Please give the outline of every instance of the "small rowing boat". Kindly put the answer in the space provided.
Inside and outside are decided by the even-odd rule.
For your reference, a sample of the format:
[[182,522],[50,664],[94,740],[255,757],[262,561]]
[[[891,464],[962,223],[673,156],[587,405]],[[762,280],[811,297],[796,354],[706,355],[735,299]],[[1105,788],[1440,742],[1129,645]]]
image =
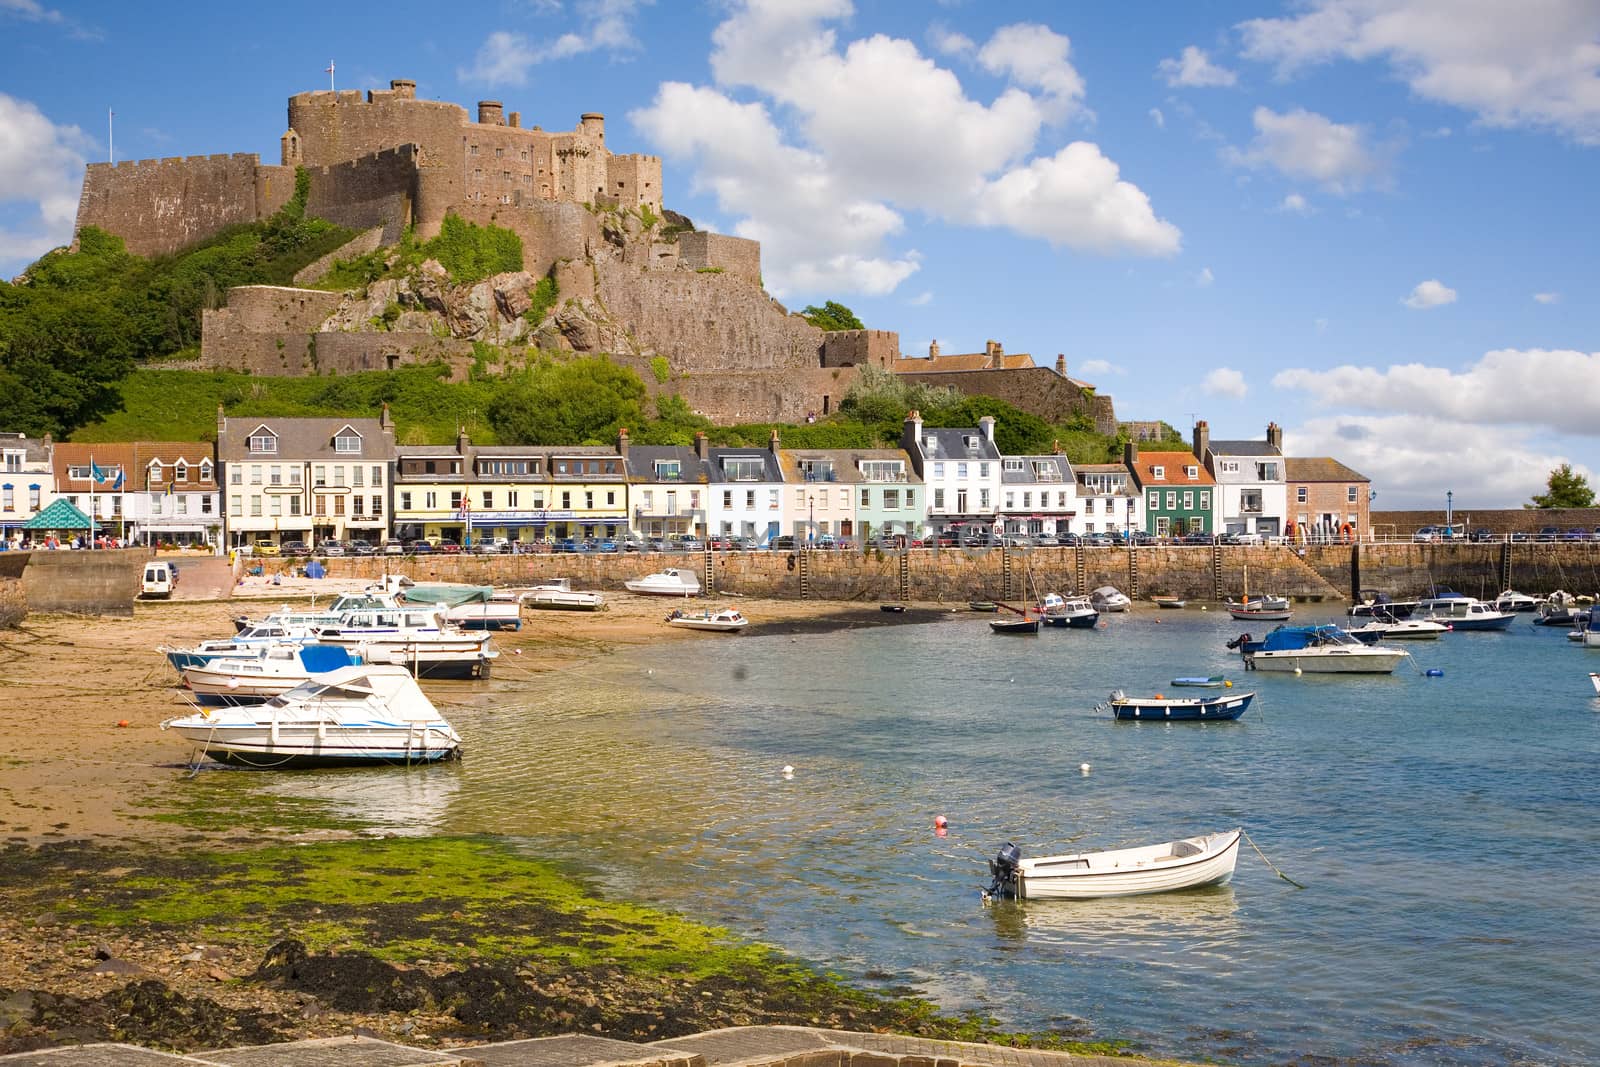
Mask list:
[[1153,845],[1107,851],[1022,859],[1020,847],[1008,842],[989,865],[994,881],[985,893],[1018,899],[1090,899],[1174,891],[1229,882],[1234,872],[1242,829],[1235,829]]
[[1120,690],[1113,693],[1106,705],[1117,721],[1230,721],[1238,719],[1247,709],[1255,694],[1248,692],[1206,697],[1166,698],[1159,694],[1152,698],[1128,697]]
[[1189,676],[1171,679],[1170,685],[1181,687],[1222,688],[1227,684],[1227,679],[1223,676]]

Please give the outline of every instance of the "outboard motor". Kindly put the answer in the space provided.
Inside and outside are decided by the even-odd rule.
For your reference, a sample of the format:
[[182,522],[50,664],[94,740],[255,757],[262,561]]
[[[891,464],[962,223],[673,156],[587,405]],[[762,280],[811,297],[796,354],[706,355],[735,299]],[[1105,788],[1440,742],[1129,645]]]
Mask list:
[[1021,848],[1010,841],[1002,845],[995,859],[988,862],[993,881],[984,894],[985,899],[997,896],[1013,900],[1019,896],[1019,867],[1021,859]]
[[1237,638],[1227,643],[1226,647],[1230,650],[1236,650],[1252,640],[1252,635],[1247,632],[1242,634]]

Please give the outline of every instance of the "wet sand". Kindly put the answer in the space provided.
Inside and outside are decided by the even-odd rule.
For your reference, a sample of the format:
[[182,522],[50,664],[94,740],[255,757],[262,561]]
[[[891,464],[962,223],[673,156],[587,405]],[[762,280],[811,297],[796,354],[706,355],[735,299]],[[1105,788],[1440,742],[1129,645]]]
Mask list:
[[[264,614],[283,604],[305,605],[313,588],[325,604],[330,595],[362,584],[288,579],[276,587],[267,579],[247,579],[229,600],[139,603],[131,619],[31,615],[20,630],[0,631],[0,734],[6,741],[0,785],[0,834],[13,843],[79,840],[126,843],[192,833],[151,819],[149,804],[186,772],[190,746],[158,728],[161,721],[184,713],[189,705],[159,647],[185,646],[232,633],[235,615]],[[881,613],[877,605],[705,597],[694,604],[736,606],[753,621],[745,634],[732,636],[691,632],[664,625],[664,618],[680,600],[608,593],[606,609],[596,612],[524,611],[522,631],[497,633],[493,642],[505,667],[545,677],[550,685],[583,685],[566,668],[627,653],[628,648],[680,640],[736,641],[758,633],[795,633],[933,621],[951,614],[948,606],[910,605],[905,613]]]

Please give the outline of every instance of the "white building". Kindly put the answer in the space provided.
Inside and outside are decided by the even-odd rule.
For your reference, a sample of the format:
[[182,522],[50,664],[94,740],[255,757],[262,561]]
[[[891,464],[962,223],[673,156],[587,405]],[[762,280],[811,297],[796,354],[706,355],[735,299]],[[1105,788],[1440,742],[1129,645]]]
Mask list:
[[1258,534],[1267,538],[1284,533],[1289,512],[1286,483],[1286,467],[1282,451],[1282,429],[1275,423],[1269,423],[1264,441],[1227,441],[1210,439],[1208,423],[1200,420],[1194,427],[1194,451],[1214,477],[1218,486],[1218,532],[1228,534]]
[[1065,454],[1003,456],[1002,465],[999,516],[1007,535],[1051,535],[1068,532],[1078,509],[1077,480],[1073,469]]
[[1105,464],[1078,464],[1073,468],[1077,478],[1078,512],[1071,521],[1071,532],[1079,534],[1121,534],[1131,530],[1141,530],[1144,523],[1144,507],[1142,497],[1132,485],[1130,472],[1123,463]]
[[708,447],[705,465],[708,479],[707,526],[712,536],[748,537],[760,545],[767,545],[787,527],[784,518],[784,483],[778,455],[779,438],[774,431],[768,449],[752,448]]
[[23,524],[45,509],[54,500],[53,446],[50,434],[35,440],[22,433],[0,433],[0,540],[18,539]]
[[912,411],[905,420],[901,442],[923,484],[927,507],[926,524],[934,536],[951,532],[958,527],[976,527],[988,533],[994,530],[1000,498],[1002,458],[994,442],[995,419],[985,415],[977,428],[924,429],[919,411]]

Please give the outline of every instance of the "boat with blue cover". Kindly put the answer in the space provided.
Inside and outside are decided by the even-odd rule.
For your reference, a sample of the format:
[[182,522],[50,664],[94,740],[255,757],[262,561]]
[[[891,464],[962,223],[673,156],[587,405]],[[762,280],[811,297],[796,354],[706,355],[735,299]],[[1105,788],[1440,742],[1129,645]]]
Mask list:
[[186,649],[173,648],[164,646],[159,649],[177,672],[181,673],[188,668],[203,666],[217,658],[258,654],[265,648],[302,644],[315,639],[316,631],[314,626],[302,623],[282,623],[265,621],[247,626],[231,638],[208,640]]
[[302,645],[281,645],[264,647],[249,655],[218,657],[203,665],[186,668],[182,673],[184,685],[192,692],[197,703],[205,707],[232,707],[260,703],[334,670],[362,664],[363,658],[342,647],[311,643]]
[[1247,670],[1311,673],[1392,673],[1408,655],[1407,650],[1380,645],[1365,645],[1334,624],[1277,628],[1258,641],[1247,632],[1227,645],[1241,652]]

